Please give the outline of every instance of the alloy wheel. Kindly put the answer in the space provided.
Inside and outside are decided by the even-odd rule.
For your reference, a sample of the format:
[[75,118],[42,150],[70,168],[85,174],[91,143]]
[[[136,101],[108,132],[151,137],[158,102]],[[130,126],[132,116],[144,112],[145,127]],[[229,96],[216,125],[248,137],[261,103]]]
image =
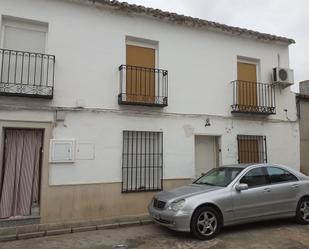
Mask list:
[[309,222],[309,202],[308,200],[304,200],[304,202],[303,200],[300,206],[300,212],[301,216],[304,221]]
[[[218,224],[216,216],[211,212],[209,211],[203,211],[199,216],[197,221],[197,225],[198,231],[202,234],[206,236],[210,236],[215,233]],[[309,219],[309,214],[308,217]]]

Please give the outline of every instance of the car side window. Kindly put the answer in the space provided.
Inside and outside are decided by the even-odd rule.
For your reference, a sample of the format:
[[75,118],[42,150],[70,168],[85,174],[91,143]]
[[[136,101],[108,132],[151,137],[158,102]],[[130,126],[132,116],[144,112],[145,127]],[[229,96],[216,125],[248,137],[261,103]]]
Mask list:
[[291,173],[286,170],[280,168],[274,167],[267,167],[267,171],[270,178],[270,180],[272,184],[277,183],[287,182],[294,181],[298,181],[297,177],[295,176]]
[[265,172],[264,168],[260,167],[251,170],[243,176],[241,180],[240,179],[240,183],[248,184],[248,187],[251,188],[257,187],[269,184],[268,178]]

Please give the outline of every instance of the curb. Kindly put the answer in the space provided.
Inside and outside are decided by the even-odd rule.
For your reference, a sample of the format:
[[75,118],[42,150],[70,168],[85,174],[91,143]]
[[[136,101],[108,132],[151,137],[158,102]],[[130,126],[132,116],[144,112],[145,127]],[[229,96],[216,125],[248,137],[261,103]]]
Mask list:
[[144,225],[153,224],[153,221],[149,218],[140,218],[127,220],[125,219],[118,219],[117,222],[111,223],[105,223],[101,221],[93,221],[73,223],[53,224],[41,224],[24,226],[12,228],[2,229],[0,231],[0,242],[7,242],[17,240],[22,240],[42,237],[47,236],[54,236],[63,235],[71,233],[89,232],[90,231],[102,230],[122,228],[136,226],[140,226]]

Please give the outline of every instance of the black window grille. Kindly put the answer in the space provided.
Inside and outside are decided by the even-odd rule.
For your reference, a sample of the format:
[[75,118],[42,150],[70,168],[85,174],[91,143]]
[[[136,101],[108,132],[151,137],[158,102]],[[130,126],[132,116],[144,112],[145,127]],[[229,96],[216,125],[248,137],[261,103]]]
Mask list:
[[163,133],[161,132],[128,131],[123,131],[123,143],[122,166],[122,193],[131,192],[135,192],[158,191],[162,190],[163,184]]
[[267,163],[267,149],[266,136],[261,136],[243,135],[239,135],[237,136],[238,146],[238,162],[241,163]]

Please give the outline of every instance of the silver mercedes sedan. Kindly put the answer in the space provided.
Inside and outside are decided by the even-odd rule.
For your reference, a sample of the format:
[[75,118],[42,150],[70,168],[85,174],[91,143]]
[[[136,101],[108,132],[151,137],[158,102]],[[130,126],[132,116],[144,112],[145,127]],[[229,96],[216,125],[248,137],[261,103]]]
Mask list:
[[295,217],[297,222],[301,224],[309,224],[309,178],[301,173],[283,166],[267,164],[247,164],[245,165],[237,165],[225,166],[213,169],[189,185],[185,186],[169,191],[163,191],[156,194],[152,200],[148,208],[150,215],[155,222],[171,229],[179,231],[190,232],[199,239],[210,239],[216,236],[222,227],[237,224],[264,220],[288,217]]

